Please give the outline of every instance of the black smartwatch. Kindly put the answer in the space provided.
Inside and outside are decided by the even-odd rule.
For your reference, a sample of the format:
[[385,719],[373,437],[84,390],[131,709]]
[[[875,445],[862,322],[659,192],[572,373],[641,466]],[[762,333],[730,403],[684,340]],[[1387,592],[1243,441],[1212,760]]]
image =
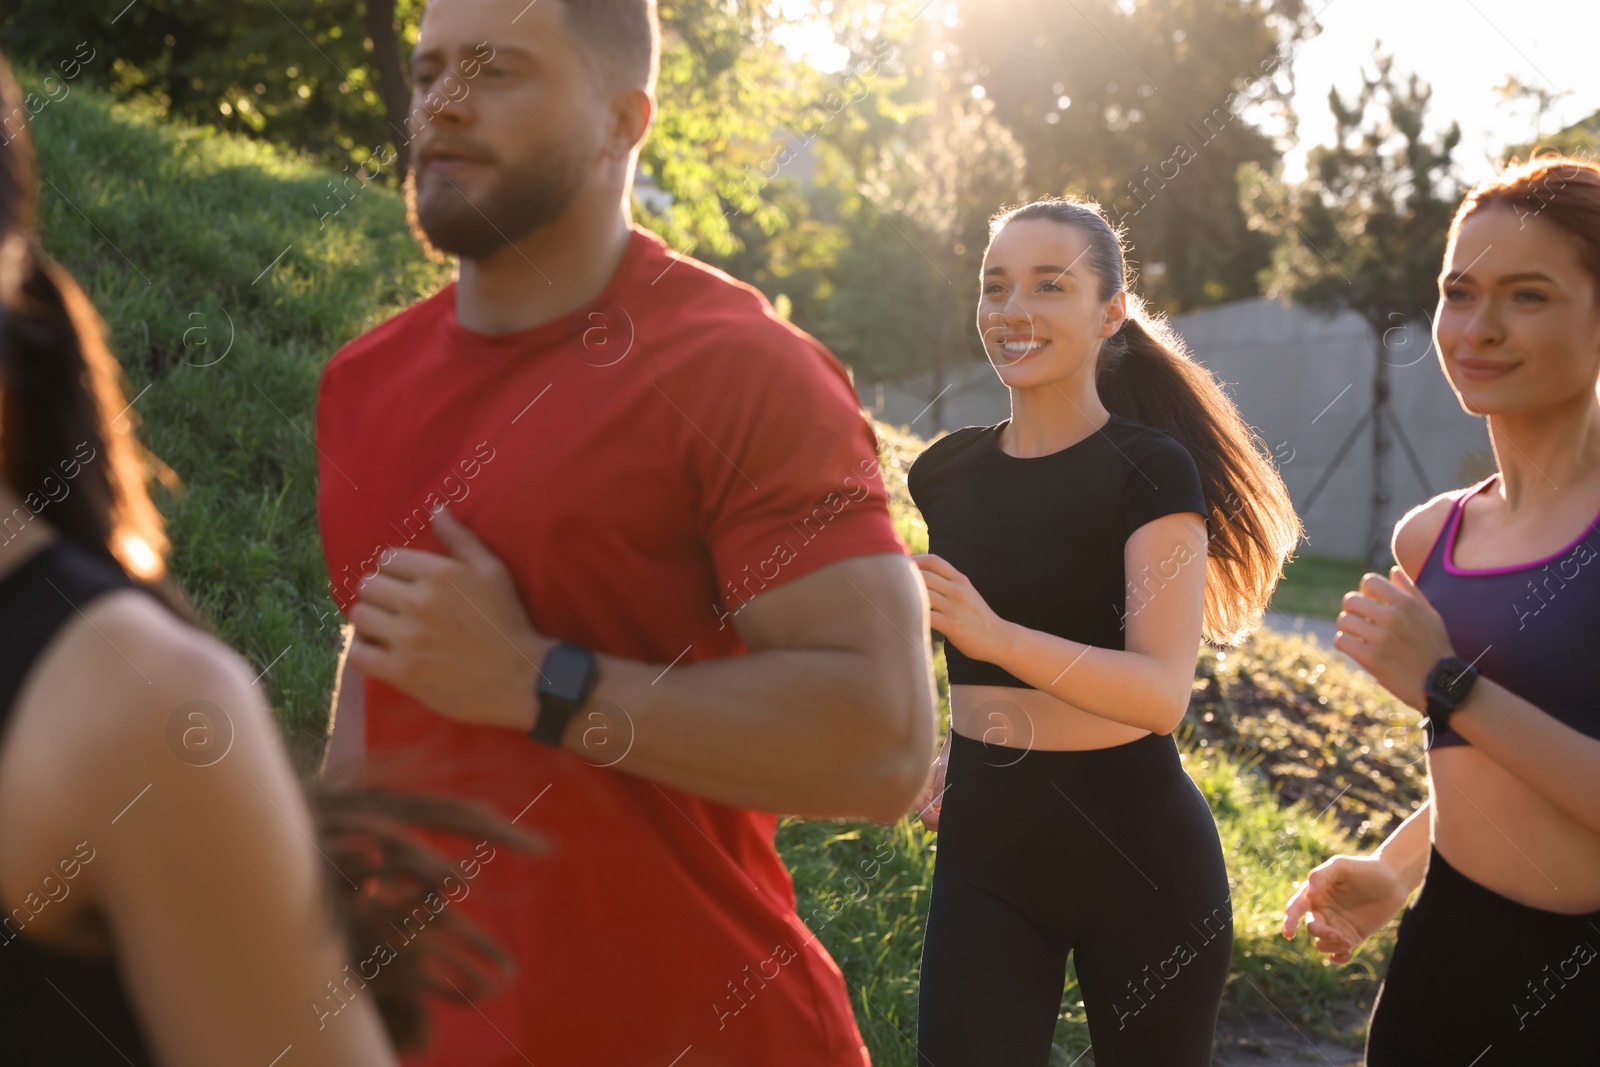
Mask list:
[[1454,656],[1443,657],[1432,669],[1425,682],[1426,707],[1428,715],[1426,722],[1430,728],[1434,740],[1449,729],[1449,717],[1466,699],[1480,673],[1474,665]]
[[530,736],[536,741],[559,749],[569,722],[589,698],[598,680],[598,665],[593,651],[585,646],[569,642],[561,642],[551,648],[544,658],[536,690],[538,698],[538,715]]

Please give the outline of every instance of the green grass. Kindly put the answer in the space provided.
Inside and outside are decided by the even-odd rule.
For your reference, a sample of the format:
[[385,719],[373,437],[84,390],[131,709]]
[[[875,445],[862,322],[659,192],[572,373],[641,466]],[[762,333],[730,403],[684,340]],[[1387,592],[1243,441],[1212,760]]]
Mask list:
[[175,548],[172,571],[220,635],[268,674],[265,680],[290,739],[304,760],[325,728],[337,640],[337,619],[321,557],[315,515],[316,462],[311,441],[316,384],[321,367],[338,346],[443,283],[445,271],[425,258],[408,234],[400,199],[375,185],[365,188],[323,228],[316,212],[326,209],[330,173],[261,143],[168,123],[151,106],[113,104],[107,97],[80,87],[38,113],[34,125],[44,179],[42,222],[46,246],[85,285],[108,327],[146,443],[185,483],[179,496],[157,491]]
[[1289,615],[1300,614],[1333,618],[1340,614],[1342,599],[1345,593],[1356,588],[1368,569],[1362,560],[1325,555],[1297,554],[1286,567],[1284,575],[1273,597],[1272,608]]
[[[106,319],[149,445],[184,480],[184,492],[157,496],[176,546],[173,573],[225,638],[261,668],[287,734],[310,754],[325,727],[337,631],[317,537],[312,412],[319,369],[339,345],[445,282],[446,271],[426,259],[407,233],[401,201],[374,185],[323,228],[316,218],[330,174],[268,146],[166,122],[156,111],[79,89],[39,113],[35,126],[46,184],[43,223],[48,248],[83,282]],[[1195,714],[1182,736],[1186,763],[1218,819],[1235,888],[1236,947],[1228,1011],[1278,1010],[1314,1024],[1334,1004],[1369,998],[1388,944],[1385,940],[1346,967],[1327,966],[1300,940],[1285,943],[1275,929],[1294,880],[1330,853],[1370,839],[1416,800],[1418,783],[1349,754],[1385,752],[1380,737],[1403,713],[1369,681],[1315,668],[1316,650],[1299,639],[1262,636],[1221,663],[1203,653],[1197,674]],[[801,913],[849,977],[857,1018],[878,1065],[912,1064],[921,937],[937,840],[911,820],[889,827],[867,823],[783,820],[778,844],[795,877]],[[903,473],[924,442],[889,427],[879,427],[893,515],[913,551],[926,551],[926,531],[905,493]],[[1088,1042],[1075,984],[1064,989],[1056,1062],[1070,1064]],[[1283,596],[1350,587],[1339,566],[1313,567],[1309,556],[1293,565]],[[942,654],[936,666],[943,715],[948,713]]]

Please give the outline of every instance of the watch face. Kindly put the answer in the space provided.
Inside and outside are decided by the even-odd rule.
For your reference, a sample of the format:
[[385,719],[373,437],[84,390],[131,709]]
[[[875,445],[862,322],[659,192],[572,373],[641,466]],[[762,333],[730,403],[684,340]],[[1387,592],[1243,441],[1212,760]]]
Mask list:
[[581,695],[589,661],[587,656],[580,650],[564,645],[557,645],[549,652],[540,668],[542,673],[538,686],[539,692],[574,701]]
[[1470,686],[1472,678],[1470,665],[1458,660],[1451,662],[1447,661],[1439,666],[1437,674],[1431,687],[1434,696],[1441,700],[1452,702],[1459,701]]

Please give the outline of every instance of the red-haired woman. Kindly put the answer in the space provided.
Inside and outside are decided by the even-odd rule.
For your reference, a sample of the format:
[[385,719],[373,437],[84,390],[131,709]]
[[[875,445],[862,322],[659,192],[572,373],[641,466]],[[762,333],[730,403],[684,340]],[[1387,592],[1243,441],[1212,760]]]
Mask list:
[[1395,566],[1387,578],[1371,573],[1344,600],[1336,643],[1399,699],[1427,715],[1431,799],[1368,857],[1338,856],[1315,868],[1288,904],[1283,933],[1291,937],[1305,916],[1316,947],[1341,962],[1397,913],[1420,882],[1421,892],[1405,913],[1369,1026],[1368,1066],[1576,1064],[1600,1057],[1600,689],[1592,676],[1600,637],[1600,183],[1600,168],[1579,160],[1549,157],[1516,167],[1469,192],[1453,221],[1441,276],[1435,340],[1444,371],[1464,410],[1485,417],[1499,470],[1476,485],[1444,494],[1410,511],[1394,530]]
[[998,425],[960,428],[932,443],[911,466],[908,486],[928,525],[930,553],[920,558],[934,629],[945,637],[952,720],[923,818],[940,833],[923,956],[918,1028],[919,1061],[943,1067],[1047,1064],[1070,952],[1075,962],[1097,1064],[1103,1067],[1183,1067],[1210,1063],[1215,1019],[1231,958],[1232,900],[1218,834],[1207,804],[1182,768],[1172,734],[1187,708],[1200,638],[1235,644],[1257,623],[1301,530],[1282,481],[1216,381],[1128,291],[1123,241],[1094,203],[1052,199],[997,216],[984,262],[978,324],[991,361],[1011,395],[1012,418]]

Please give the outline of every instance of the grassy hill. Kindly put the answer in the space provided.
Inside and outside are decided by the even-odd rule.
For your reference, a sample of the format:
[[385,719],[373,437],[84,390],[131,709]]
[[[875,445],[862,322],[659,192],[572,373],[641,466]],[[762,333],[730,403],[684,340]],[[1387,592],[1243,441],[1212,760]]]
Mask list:
[[[338,633],[317,540],[312,412],[319,370],[339,345],[445,282],[448,271],[426,259],[407,233],[400,199],[377,185],[362,188],[332,215],[331,173],[259,143],[172,124],[148,106],[119,104],[79,87],[34,117],[44,183],[46,245],[84,283],[108,323],[147,442],[184,483],[181,493],[158,495],[175,543],[174,573],[223,637],[257,664],[289,738],[305,757],[324,730]],[[1274,932],[1293,881],[1334,850],[1368,844],[1420,799],[1419,760],[1399,726],[1416,720],[1364,678],[1351,676],[1299,638],[1263,635],[1237,653],[1200,655],[1192,714],[1181,733],[1187,765],[1218,817],[1235,888],[1236,948],[1228,1011],[1280,1011],[1313,1024],[1339,1005],[1369,1001],[1387,949],[1386,940],[1345,967],[1326,967],[1301,940],[1286,943]],[[888,828],[873,824],[784,820],[778,842],[795,876],[801,912],[844,969],[876,1064],[911,1065],[921,934],[937,838],[909,820]],[[892,427],[880,427],[896,518],[908,543],[921,552],[927,535],[904,493],[904,470],[924,443]],[[1058,1035],[1059,1064],[1071,1064],[1088,1043],[1076,985],[1068,985]]]
[[406,230],[403,208],[394,195],[370,185],[324,224],[333,175],[257,142],[164,123],[153,108],[121,105],[81,86],[34,117],[44,198],[42,223],[47,246],[89,289],[127,373],[129,397],[149,445],[183,480],[183,492],[159,499],[175,543],[174,572],[223,636],[264,671],[286,729],[299,742],[325,727],[336,633],[317,537],[312,414],[319,369],[338,346],[442,283],[446,272],[422,256]]

